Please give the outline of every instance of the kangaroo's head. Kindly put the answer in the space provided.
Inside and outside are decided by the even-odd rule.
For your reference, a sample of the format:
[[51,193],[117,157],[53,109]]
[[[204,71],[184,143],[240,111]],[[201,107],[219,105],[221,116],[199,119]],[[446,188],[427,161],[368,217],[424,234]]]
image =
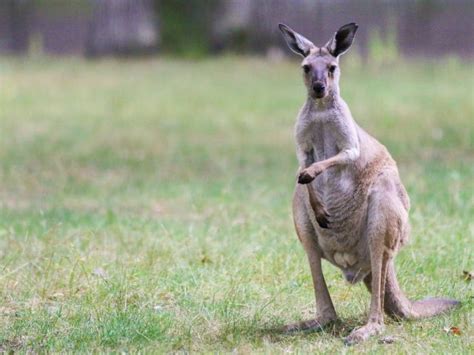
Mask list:
[[358,25],[354,23],[343,25],[328,42],[324,47],[317,47],[310,41],[284,24],[280,24],[279,27],[290,49],[304,58],[301,64],[303,72],[304,80],[309,96],[315,99],[322,99],[329,95],[339,95],[339,78],[340,74],[339,65],[339,56],[346,52],[352,44]]

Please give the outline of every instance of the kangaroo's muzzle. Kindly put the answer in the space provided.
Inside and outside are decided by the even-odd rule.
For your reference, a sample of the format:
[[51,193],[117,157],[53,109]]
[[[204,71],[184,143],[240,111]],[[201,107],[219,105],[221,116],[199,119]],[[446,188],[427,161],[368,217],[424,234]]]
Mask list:
[[313,87],[312,87],[315,94],[316,98],[323,98],[326,94],[326,85],[322,82],[318,81],[313,84]]

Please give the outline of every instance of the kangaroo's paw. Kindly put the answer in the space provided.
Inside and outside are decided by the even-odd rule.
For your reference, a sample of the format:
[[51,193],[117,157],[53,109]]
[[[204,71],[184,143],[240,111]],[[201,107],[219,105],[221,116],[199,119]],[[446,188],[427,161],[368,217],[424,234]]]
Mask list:
[[299,322],[287,325],[283,327],[282,332],[286,333],[290,333],[304,331],[321,331],[324,327],[336,322],[336,318],[330,318],[326,319],[320,318]]
[[344,343],[349,346],[362,342],[368,339],[370,337],[382,333],[384,329],[384,325],[377,323],[368,323],[366,325],[356,329],[351,332],[349,336],[344,339]]
[[315,217],[317,222],[320,227],[326,229],[330,228],[330,224],[329,220],[330,216],[324,209],[323,213],[319,214],[315,214],[317,215]]
[[314,180],[315,178],[323,172],[322,167],[318,164],[314,164],[309,167],[304,169],[299,173],[298,182],[298,183],[303,184],[307,184]]
[[310,171],[307,169],[305,169],[301,171],[298,177],[298,183],[301,184],[307,184],[311,182],[315,179],[316,176],[312,175]]

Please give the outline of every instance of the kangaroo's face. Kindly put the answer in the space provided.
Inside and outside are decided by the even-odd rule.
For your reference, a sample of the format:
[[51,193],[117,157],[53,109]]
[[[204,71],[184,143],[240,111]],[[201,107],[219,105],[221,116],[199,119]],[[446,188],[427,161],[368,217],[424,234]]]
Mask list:
[[338,59],[331,55],[327,49],[323,47],[318,49],[316,48],[310,51],[309,55],[305,57],[301,64],[303,73],[304,82],[308,91],[308,95],[315,99],[320,99],[325,97],[329,94],[335,93],[337,91],[339,78]]
[[303,72],[304,81],[308,91],[308,95],[314,99],[321,99],[331,94],[338,94],[339,70],[339,56],[347,51],[352,44],[356,32],[358,27],[354,22],[341,27],[329,41],[325,46],[319,48],[306,38],[285,25],[281,24],[279,26],[290,49],[304,58],[301,65]]

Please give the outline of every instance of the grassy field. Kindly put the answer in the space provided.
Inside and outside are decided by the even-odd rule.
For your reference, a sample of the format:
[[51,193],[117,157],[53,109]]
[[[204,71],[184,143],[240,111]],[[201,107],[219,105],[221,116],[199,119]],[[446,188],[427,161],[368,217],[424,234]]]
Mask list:
[[[347,349],[341,338],[365,321],[370,296],[362,285],[348,286],[337,269],[324,263],[326,279],[342,324],[321,333],[283,335],[273,329],[314,315],[314,300],[307,260],[293,230],[290,203],[297,168],[292,132],[295,116],[305,97],[297,62],[270,63],[263,60],[228,57],[197,62],[164,59],[160,60],[92,62],[48,59],[0,60],[0,350],[51,352],[105,350],[154,351],[320,352],[473,353],[473,286],[462,278],[463,270],[473,270],[474,202],[474,72],[471,64],[452,60],[437,64],[405,62],[390,65],[390,70],[348,62],[343,65],[342,93],[358,122],[387,146],[399,164],[401,175],[411,197],[412,242],[396,259],[401,286],[411,298],[443,295],[462,300],[462,306],[450,314],[415,322],[387,321],[386,335],[396,336],[394,344],[380,344],[377,338]],[[443,328],[460,327],[461,336],[453,336]]]

